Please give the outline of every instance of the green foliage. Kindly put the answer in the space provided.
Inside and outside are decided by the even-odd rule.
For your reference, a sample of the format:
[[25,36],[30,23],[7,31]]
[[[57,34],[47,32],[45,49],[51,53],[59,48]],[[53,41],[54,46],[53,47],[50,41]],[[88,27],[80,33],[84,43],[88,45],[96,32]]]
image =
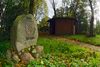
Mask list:
[[[22,4],[18,4],[20,3],[12,0],[6,0],[5,3],[5,7],[6,5],[5,9],[2,20],[1,24],[2,28],[1,27],[2,31],[0,33],[0,37],[1,39],[0,40],[10,39],[10,30],[13,23],[13,22],[18,15],[25,13],[25,9],[20,5]],[[17,4],[16,5],[16,3],[17,3]]]
[[[4,4],[6,7],[5,8],[5,12],[4,10],[1,24],[1,28],[0,31],[1,29],[0,34],[0,40],[5,40],[5,39],[9,40],[10,38],[10,30],[13,24],[13,23],[17,16],[21,15],[22,14],[27,14],[29,11],[29,7],[30,1],[28,0],[5,0],[4,3]],[[33,13],[35,17],[35,19],[39,20],[41,15],[44,16],[48,15],[47,14],[47,8],[45,0],[34,0],[34,5],[33,9],[34,13]]]
[[100,40],[99,42],[100,38],[100,35],[96,35],[95,37],[88,37],[84,35],[72,35],[70,36],[66,36],[67,38],[76,40],[87,43],[98,46],[100,45]]
[[[67,57],[58,57],[57,55],[53,55],[47,54],[46,56],[39,60],[30,61],[30,62],[27,67],[38,67],[36,66],[43,67],[99,67],[100,64],[99,63],[98,59],[91,58],[90,61],[91,62],[87,62],[83,59],[79,60],[81,59],[75,59],[73,58],[71,62],[67,62],[69,61],[65,58]],[[63,56],[64,56],[64,55],[63,54]]]
[[41,16],[44,17],[42,16],[47,16],[48,13],[47,4],[45,0],[34,0],[34,4],[33,11],[35,13],[33,13],[36,18],[36,20],[39,20]]
[[46,55],[42,57],[44,58],[40,58],[42,59],[36,61],[35,59],[35,61],[31,61],[28,65],[28,67],[66,67],[67,66],[65,62],[64,64],[61,60],[60,62],[61,59],[59,58],[58,60],[58,57],[53,56],[49,54]]
[[14,63],[11,61],[7,61],[7,60],[4,62],[2,62],[2,67],[14,67]]
[[48,17],[47,16],[45,17],[39,22],[38,27],[39,31],[44,31],[44,32],[48,31],[49,27],[48,24],[47,20],[48,22]]
[[95,28],[96,34],[100,34],[100,22],[98,20],[96,24],[96,30]]
[[[47,65],[49,61],[53,61],[51,62],[57,67],[56,65],[58,65],[58,67],[60,66],[59,63],[63,63],[60,65],[63,65],[63,67],[69,66],[70,67],[95,67],[93,66],[99,67],[100,63],[99,64],[100,60],[100,56],[99,58],[100,54],[98,51],[98,53],[96,52],[92,52],[91,50],[84,48],[81,47],[77,45],[71,43],[67,43],[63,41],[59,41],[50,37],[46,38],[47,37],[40,37],[38,41],[38,44],[42,45],[43,47],[44,45],[44,53],[47,54],[43,56],[45,57],[42,58],[42,63],[43,62],[45,62],[45,60],[43,60],[44,59],[46,59],[47,62],[46,63]],[[48,66],[51,67],[52,67],[52,66]],[[48,64],[50,65],[50,63]]]
[[29,0],[20,0],[20,5],[24,10],[27,14],[29,10],[29,4],[30,4]]
[[46,16],[39,22],[39,27],[42,28],[40,27],[48,26],[48,22],[47,22],[49,18]]
[[3,41],[5,42],[0,42],[0,59],[5,58],[6,58],[6,53],[7,49],[9,49],[11,47],[9,42],[7,41]]
[[7,41],[2,41],[4,42],[0,42],[0,63],[2,66],[3,67],[14,67],[14,63],[10,60],[8,60],[6,54],[7,56],[7,50],[11,48],[11,46],[9,42]]

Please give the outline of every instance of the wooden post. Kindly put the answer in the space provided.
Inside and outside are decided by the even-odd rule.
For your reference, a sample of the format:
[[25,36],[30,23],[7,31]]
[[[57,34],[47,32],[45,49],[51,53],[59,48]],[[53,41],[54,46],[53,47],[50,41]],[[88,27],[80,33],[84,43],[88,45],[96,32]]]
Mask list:
[[75,33],[76,29],[74,24],[73,27],[73,35],[75,35],[76,31]]

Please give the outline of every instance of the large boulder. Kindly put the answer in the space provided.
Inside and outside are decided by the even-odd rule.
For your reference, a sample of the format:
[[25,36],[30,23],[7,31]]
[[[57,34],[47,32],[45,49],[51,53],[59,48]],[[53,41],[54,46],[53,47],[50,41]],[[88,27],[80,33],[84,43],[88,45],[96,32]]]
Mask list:
[[12,27],[11,32],[11,42],[15,51],[17,50],[19,54],[21,51],[22,50],[31,46],[32,46],[36,45],[38,36],[37,23],[34,17],[32,16],[34,15],[29,14],[27,15],[21,15],[17,17]]

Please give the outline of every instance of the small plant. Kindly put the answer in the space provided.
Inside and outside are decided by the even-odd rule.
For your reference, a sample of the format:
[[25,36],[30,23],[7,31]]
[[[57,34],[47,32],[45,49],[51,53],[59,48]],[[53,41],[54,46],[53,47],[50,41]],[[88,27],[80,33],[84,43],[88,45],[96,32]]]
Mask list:
[[6,58],[6,54],[7,50],[11,47],[9,42],[7,41],[3,41],[5,42],[0,42],[0,58],[3,59],[1,58]]

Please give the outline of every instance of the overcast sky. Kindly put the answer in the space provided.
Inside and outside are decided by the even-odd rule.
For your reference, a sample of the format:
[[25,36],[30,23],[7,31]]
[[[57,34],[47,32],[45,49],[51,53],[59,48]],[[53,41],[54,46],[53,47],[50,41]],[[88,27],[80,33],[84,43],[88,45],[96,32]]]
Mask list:
[[[53,0],[46,0],[48,5],[48,14],[50,18],[52,18],[54,14],[54,12],[52,8],[51,1]],[[57,7],[58,9],[61,5],[61,0],[55,0],[55,2],[57,3]]]
[[96,3],[97,8],[95,9],[97,9],[97,13],[95,14],[98,20],[99,19],[100,21],[100,0],[97,0],[97,5]]
[[[100,19],[100,0],[95,0],[97,1],[96,4],[96,8],[95,19],[96,21],[96,17],[99,21]],[[51,19],[54,14],[50,1],[52,0],[46,0],[48,5],[48,15]],[[63,0],[55,0],[56,3],[58,3],[57,6],[58,9],[61,5],[61,1]]]

